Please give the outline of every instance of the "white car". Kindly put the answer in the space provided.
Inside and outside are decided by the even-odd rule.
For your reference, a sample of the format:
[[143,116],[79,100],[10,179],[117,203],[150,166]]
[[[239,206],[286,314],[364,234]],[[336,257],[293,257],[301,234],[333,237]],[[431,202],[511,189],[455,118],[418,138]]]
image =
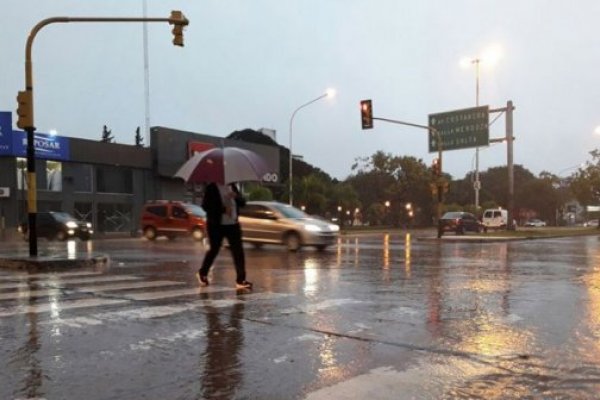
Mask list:
[[544,227],[546,226],[546,222],[543,221],[538,219],[531,219],[527,221],[526,222],[524,226],[529,227]]

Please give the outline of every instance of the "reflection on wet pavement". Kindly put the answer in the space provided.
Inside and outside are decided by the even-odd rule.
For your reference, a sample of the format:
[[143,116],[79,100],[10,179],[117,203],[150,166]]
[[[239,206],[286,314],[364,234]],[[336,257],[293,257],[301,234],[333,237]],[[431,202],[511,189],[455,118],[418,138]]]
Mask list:
[[409,233],[341,237],[337,245],[322,253],[308,249],[293,254],[279,248],[246,249],[249,278],[256,283],[254,292],[236,291],[233,286],[234,270],[228,253],[217,259],[208,288],[198,288],[193,277],[205,249],[193,242],[104,241],[63,243],[66,252],[110,251],[112,264],[98,269],[30,273],[0,270],[0,354],[4,354],[0,376],[0,398],[132,398],[281,399],[495,399],[596,398],[600,390],[600,245],[597,237],[486,244],[420,242],[417,236]]

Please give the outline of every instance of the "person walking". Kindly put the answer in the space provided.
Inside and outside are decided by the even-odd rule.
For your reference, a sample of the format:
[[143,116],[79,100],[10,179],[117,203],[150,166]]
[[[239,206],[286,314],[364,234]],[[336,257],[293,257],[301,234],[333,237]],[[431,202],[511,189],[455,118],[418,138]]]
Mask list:
[[223,239],[227,238],[236,270],[236,289],[252,289],[252,284],[246,280],[245,259],[242,241],[242,234],[240,225],[238,221],[239,209],[247,203],[235,184],[221,185],[213,182],[206,185],[202,206],[207,215],[207,231],[210,247],[203,260],[201,267],[196,275],[201,286],[209,286],[208,274],[212,265],[222,246]]

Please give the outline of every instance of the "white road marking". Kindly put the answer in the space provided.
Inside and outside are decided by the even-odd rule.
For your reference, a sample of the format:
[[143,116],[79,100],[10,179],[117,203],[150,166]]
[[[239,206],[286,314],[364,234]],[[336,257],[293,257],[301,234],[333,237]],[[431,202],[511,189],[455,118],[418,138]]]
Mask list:
[[140,320],[165,317],[170,316],[188,311],[192,311],[206,307],[219,308],[229,307],[235,304],[243,303],[243,301],[236,299],[224,299],[220,300],[204,300],[196,301],[180,305],[158,306],[151,306],[125,310],[105,312],[93,314],[83,317],[77,317],[45,321],[40,323],[42,325],[65,326],[73,328],[81,328],[88,326],[101,325],[105,323],[112,323],[130,320]]
[[158,281],[153,281],[145,282],[147,281],[137,282],[129,282],[106,285],[85,286],[77,287],[78,291],[105,292],[126,289],[134,289],[149,288],[167,286],[185,285],[187,283],[175,281],[160,280]]
[[58,310],[59,311],[81,308],[94,307],[128,303],[128,300],[110,299],[84,299],[80,300],[67,301],[55,303],[47,303],[32,305],[23,305],[12,307],[0,308],[0,318],[14,316],[16,315],[33,313],[35,314]]
[[0,300],[12,300],[26,298],[48,296],[53,296],[60,295],[60,289],[45,289],[41,290],[22,290],[14,292],[4,293],[0,293]]
[[52,277],[52,278],[57,277],[85,276],[93,276],[102,275],[102,272],[84,271],[73,271],[71,272],[64,272],[42,273],[36,273],[32,274],[28,273],[21,273],[4,275],[0,275],[0,280],[19,280],[21,281],[33,278],[38,279],[42,279]]
[[138,293],[126,295],[122,296],[132,300],[143,301],[156,300],[182,296],[197,295],[204,293],[229,292],[235,291],[235,288],[208,286],[210,287],[175,290],[145,293]]

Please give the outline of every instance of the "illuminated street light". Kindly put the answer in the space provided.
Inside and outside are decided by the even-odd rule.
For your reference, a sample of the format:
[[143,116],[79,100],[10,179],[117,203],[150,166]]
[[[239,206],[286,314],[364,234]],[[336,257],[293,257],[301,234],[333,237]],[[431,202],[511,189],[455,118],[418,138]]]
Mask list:
[[[503,54],[502,47],[496,44],[488,47],[482,51],[480,56],[472,57],[466,57],[462,58],[460,64],[464,67],[468,67],[471,65],[475,65],[476,75],[476,106],[479,106],[480,102],[480,70],[481,64],[487,67],[492,67],[500,60]],[[481,188],[481,185],[479,177],[479,147],[476,147],[475,160],[475,180],[474,184],[475,198],[475,208],[479,210],[479,192]]]
[[293,121],[296,114],[299,110],[317,101],[327,97],[335,97],[335,90],[330,88],[326,90],[326,92],[314,99],[308,102],[303,104],[294,110],[291,116],[289,126],[289,183],[289,204],[292,205],[293,203],[293,175],[292,162],[293,158],[292,143],[292,137]]

